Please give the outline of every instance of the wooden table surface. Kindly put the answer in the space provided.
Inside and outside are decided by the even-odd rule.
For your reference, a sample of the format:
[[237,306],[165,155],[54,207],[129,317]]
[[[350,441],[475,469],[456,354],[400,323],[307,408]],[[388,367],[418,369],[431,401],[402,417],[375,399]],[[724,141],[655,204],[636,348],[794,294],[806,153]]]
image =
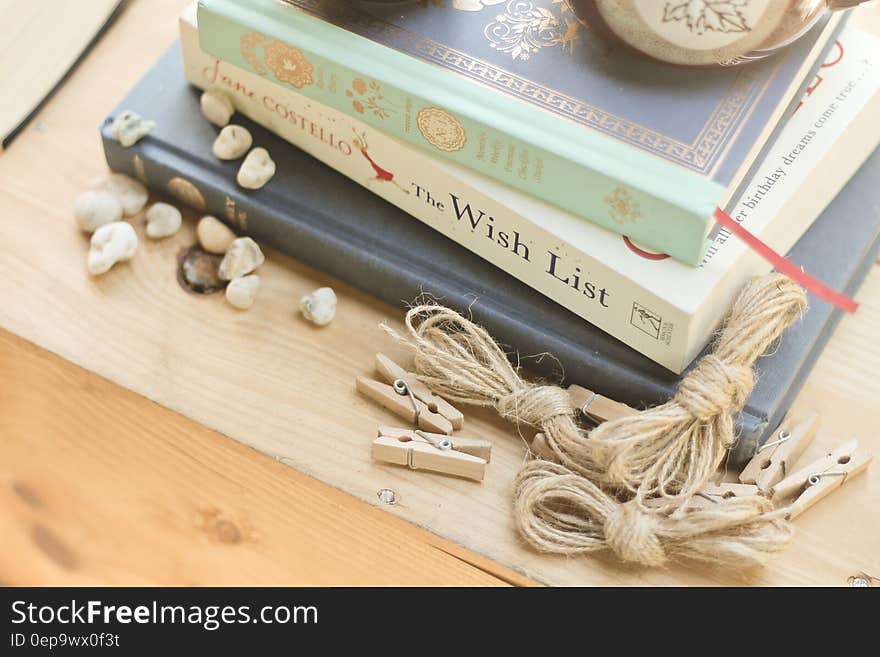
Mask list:
[[[133,1],[62,88],[0,159],[0,547],[0,584],[341,584],[522,585],[536,581],[560,584],[844,584],[858,572],[880,576],[880,471],[877,465],[797,521],[795,544],[759,572],[741,573],[677,565],[655,570],[624,567],[609,558],[560,558],[534,554],[516,538],[509,519],[510,483],[525,451],[514,430],[485,413],[467,410],[469,427],[497,445],[486,483],[480,485],[371,464],[367,447],[376,427],[392,417],[353,394],[353,375],[370,372],[373,351],[394,349],[376,325],[383,320],[399,324],[400,312],[285,257],[269,251],[261,295],[251,312],[236,313],[216,297],[193,297],[178,288],[172,272],[177,251],[193,241],[192,214],[178,236],[158,243],[143,243],[134,261],[95,281],[84,272],[87,241],[74,227],[69,206],[88,181],[105,170],[97,128],[104,116],[176,36],[176,16],[185,0]],[[878,454],[880,268],[874,267],[860,293],[861,311],[843,321],[794,406],[793,414],[819,410],[825,420],[805,460],[852,436]],[[340,295],[339,317],[328,329],[316,330],[296,318],[295,301],[302,292],[329,282]],[[382,508],[375,492],[384,485],[397,491],[401,503]]]

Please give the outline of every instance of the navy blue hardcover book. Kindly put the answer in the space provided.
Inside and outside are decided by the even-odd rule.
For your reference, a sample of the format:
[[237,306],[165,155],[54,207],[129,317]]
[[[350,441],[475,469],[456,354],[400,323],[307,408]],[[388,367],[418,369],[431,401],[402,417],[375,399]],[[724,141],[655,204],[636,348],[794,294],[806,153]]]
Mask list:
[[[104,147],[110,169],[139,177],[156,190],[171,194],[199,210],[225,219],[238,230],[400,308],[427,293],[456,309],[469,312],[501,343],[521,356],[523,366],[556,382],[577,383],[639,408],[667,401],[675,391],[679,378],[482,259],[242,116],[235,120],[252,132],[255,146],[267,147],[278,167],[272,182],[259,191],[244,190],[234,182],[239,163],[219,161],[210,151],[217,130],[200,115],[199,93],[183,79],[179,47],[175,44],[128,94],[101,127]],[[829,284],[853,294],[869,269],[880,246],[880,198],[875,185],[880,176],[880,150],[874,154],[791,251],[792,259]],[[758,361],[758,383],[737,421],[740,436],[731,461],[745,461],[782,419],[841,315],[821,300],[813,299],[804,319],[788,330],[778,349]],[[148,137],[125,149],[110,137],[109,126],[114,114],[128,108],[156,121],[157,127]]]

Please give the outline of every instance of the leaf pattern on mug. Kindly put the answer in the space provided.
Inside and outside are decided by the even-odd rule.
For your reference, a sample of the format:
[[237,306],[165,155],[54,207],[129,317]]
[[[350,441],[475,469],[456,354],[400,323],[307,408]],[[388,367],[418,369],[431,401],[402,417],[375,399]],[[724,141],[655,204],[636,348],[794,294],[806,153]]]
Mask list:
[[740,10],[748,5],[751,0],[677,0],[666,3],[664,10],[663,21],[668,22],[684,21],[689,30],[698,34],[702,34],[707,31],[728,33],[733,32],[747,32],[751,30],[746,21],[745,17]]

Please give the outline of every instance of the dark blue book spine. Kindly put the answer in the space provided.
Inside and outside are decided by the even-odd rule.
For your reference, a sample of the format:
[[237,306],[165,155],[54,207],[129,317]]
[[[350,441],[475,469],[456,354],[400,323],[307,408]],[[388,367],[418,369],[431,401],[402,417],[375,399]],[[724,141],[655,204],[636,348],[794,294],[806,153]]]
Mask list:
[[[120,104],[118,110],[131,109],[157,121],[156,131],[130,148],[123,148],[109,136],[109,118],[101,130],[109,167],[139,178],[155,190],[171,194],[200,212],[213,214],[241,232],[401,309],[425,293],[460,311],[469,312],[526,368],[556,383],[577,383],[636,407],[664,403],[674,394],[679,378],[422,223],[252,122],[236,117],[254,135],[254,145],[267,147],[278,165],[275,177],[260,191],[245,191],[234,182],[240,162],[221,162],[210,153],[216,130],[200,115],[198,93],[183,81],[178,48],[174,46]],[[880,207],[875,188],[880,155],[876,153],[791,251],[793,259],[830,284],[853,293],[877,252]],[[802,321],[787,331],[780,345],[758,363],[758,384],[737,420],[739,439],[730,462],[749,459],[762,439],[779,424],[838,319],[829,306],[816,300]]]
[[[106,159],[111,169],[139,178],[153,189],[167,193],[196,210],[220,218],[234,229],[387,302],[401,308],[425,294],[438,296],[449,306],[460,309],[474,308],[476,318],[505,345],[514,345],[519,353],[534,354],[549,352],[552,356],[522,359],[529,369],[554,381],[560,381],[562,362],[569,382],[580,380],[600,390],[607,390],[596,377],[579,378],[576,365],[586,355],[579,349],[571,353],[535,324],[488,300],[478,285],[446,274],[441,291],[428,283],[436,277],[429,259],[421,265],[418,256],[404,249],[394,251],[394,239],[378,240],[368,234],[360,233],[349,223],[340,225],[330,216],[287,197],[281,205],[269,195],[241,190],[234,182],[236,166],[218,160],[212,168],[194,166],[195,162],[166,143],[146,140],[130,148],[121,147],[109,134],[109,118],[102,131]],[[313,161],[325,174],[311,181],[310,190],[313,195],[335,194],[337,202],[348,197],[338,191],[353,187],[352,181]],[[764,427],[763,420],[744,413],[739,422],[741,438],[755,444]],[[347,210],[352,217],[370,210],[357,203]],[[380,212],[401,212],[368,192],[382,207]],[[447,241],[457,249],[462,248],[431,230],[432,241]],[[662,403],[664,391],[658,390],[658,396],[644,403]],[[609,363],[607,374],[613,376],[614,366]]]

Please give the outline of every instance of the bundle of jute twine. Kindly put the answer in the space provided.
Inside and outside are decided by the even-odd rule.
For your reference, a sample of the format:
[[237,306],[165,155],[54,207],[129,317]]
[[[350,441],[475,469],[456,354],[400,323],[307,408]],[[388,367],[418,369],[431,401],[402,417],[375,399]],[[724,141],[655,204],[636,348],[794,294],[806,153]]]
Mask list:
[[610,549],[622,560],[654,566],[660,565],[670,558],[680,558],[727,565],[751,566],[762,563],[768,555],[785,547],[792,537],[792,526],[785,518],[786,510],[773,510],[771,503],[762,497],[722,499],[710,508],[695,508],[674,515],[642,507],[636,498],[625,501],[605,492],[589,480],[556,463],[537,460],[527,463],[517,477],[515,500],[515,519],[520,532],[533,547],[545,552],[575,554]]
[[642,499],[659,496],[672,503],[679,503],[697,493],[722,462],[727,451],[735,442],[733,414],[742,409],[755,384],[753,364],[806,309],[806,295],[803,289],[787,277],[776,274],[755,279],[740,293],[714,346],[713,353],[705,355],[682,380],[674,397],[668,402],[627,419],[604,423],[589,434],[594,456],[606,471],[608,478],[634,492]]
[[411,307],[406,316],[407,336],[391,333],[414,349],[414,368],[418,378],[437,394],[455,402],[495,408],[505,419],[539,428],[558,463],[540,459],[527,462],[516,479],[515,520],[523,537],[538,550],[568,554],[610,549],[622,559],[654,566],[675,557],[730,564],[753,564],[787,544],[792,533],[783,511],[776,511],[761,497],[720,500],[708,508],[695,508],[687,502],[708,482],[734,441],[733,414],[741,409],[754,385],[753,363],[806,308],[806,293],[787,277],[774,274],[754,279],[739,296],[711,354],[707,355],[683,378],[673,399],[667,403],[599,426],[588,434],[578,426],[568,393],[560,387],[523,381],[500,347],[483,328],[447,307],[427,304]]

